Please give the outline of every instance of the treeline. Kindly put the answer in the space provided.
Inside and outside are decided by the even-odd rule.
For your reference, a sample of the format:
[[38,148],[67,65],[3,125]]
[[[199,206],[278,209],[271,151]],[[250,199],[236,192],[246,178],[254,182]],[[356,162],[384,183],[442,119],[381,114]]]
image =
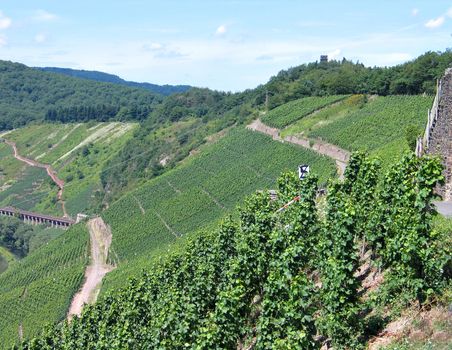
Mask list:
[[133,104],[128,107],[121,107],[117,105],[105,105],[85,106],[87,105],[68,107],[63,107],[56,109],[49,109],[46,114],[45,121],[54,122],[60,122],[64,123],[79,122],[98,121],[103,122],[111,120],[126,121],[141,121],[147,118],[152,109],[151,105],[143,105]]
[[444,74],[445,69],[452,65],[452,51],[449,49],[444,52],[428,52],[409,62],[392,67],[366,67],[360,63],[354,63],[345,59],[338,61],[332,61],[325,63],[316,62],[302,65],[281,71],[266,84],[256,89],[261,92],[256,96],[258,104],[263,104],[267,95],[270,109],[286,102],[306,96],[316,96],[346,94],[373,94],[382,95],[405,94],[434,94],[436,90],[436,80]]
[[28,254],[29,248],[29,244],[30,240],[34,234],[33,226],[27,225],[20,220],[16,218],[0,218],[0,244],[15,254],[22,257]]
[[[141,89],[127,87],[110,83],[104,83],[70,77],[59,74],[33,69],[21,64],[0,60],[0,130],[19,127],[35,120],[45,120],[46,116],[53,119],[47,120],[68,121],[80,121],[91,120],[91,115],[95,120],[116,118],[123,120],[140,120],[147,117],[148,113],[162,100],[163,96]],[[120,109],[113,115],[112,108]],[[109,114],[106,116],[99,116],[104,112]],[[98,106],[106,106],[104,109]]]
[[[249,197],[240,208],[236,219],[227,218],[215,232],[205,232],[191,238],[184,247],[155,265],[140,278],[131,280],[125,288],[111,293],[92,306],[85,306],[81,317],[46,329],[41,336],[25,342],[17,348],[28,349],[126,348],[131,349],[319,349],[323,343],[338,349],[363,349],[369,339],[380,332],[398,309],[416,302],[420,306],[444,292],[450,277],[450,257],[445,243],[448,236],[433,229],[434,210],[432,205],[435,185],[442,180],[440,160],[407,155],[380,178],[379,161],[367,159],[363,154],[354,154],[343,181],[330,183],[324,211],[317,207],[317,179],[312,174],[302,181],[293,173],[285,173],[278,181],[278,199],[271,202],[268,193],[261,192]],[[371,288],[362,281],[381,270],[382,281]],[[282,211],[277,210],[297,195],[301,199]]]
[[127,81],[115,75],[97,71],[79,70],[66,68],[50,67],[45,67],[43,68],[35,68],[45,71],[63,74],[69,76],[103,82],[113,83],[126,86],[145,89],[155,93],[161,94],[167,96],[176,93],[182,93],[190,89],[192,87],[188,85],[160,85],[149,83],[142,83],[130,81]]

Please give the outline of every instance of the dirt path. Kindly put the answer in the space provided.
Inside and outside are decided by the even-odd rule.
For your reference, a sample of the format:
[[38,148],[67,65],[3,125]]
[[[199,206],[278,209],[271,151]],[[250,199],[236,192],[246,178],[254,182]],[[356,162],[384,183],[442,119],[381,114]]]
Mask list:
[[141,212],[142,212],[142,215],[145,215],[145,210],[142,205],[141,203],[136,196],[133,196],[133,197],[137,203],[139,207]]
[[13,156],[18,160],[23,162],[32,167],[37,167],[45,169],[48,175],[52,180],[59,188],[58,194],[57,195],[58,199],[61,204],[63,212],[63,217],[69,217],[65,207],[65,203],[62,198],[63,194],[64,186],[64,181],[59,178],[58,177],[55,171],[51,166],[52,165],[40,163],[32,159],[27,158],[20,155],[17,148],[15,142],[4,140],[6,144],[7,144],[13,148]]
[[83,308],[84,304],[91,304],[95,302],[99,293],[103,277],[109,272],[113,270],[114,266],[108,265],[107,260],[108,254],[112,239],[111,230],[100,217],[96,217],[96,218],[89,220],[87,224],[90,235],[90,250],[91,260],[85,271],[85,279],[81,289],[74,295],[67,317],[70,321],[74,315],[80,315]]
[[154,211],[155,214],[166,228],[167,230],[177,238],[180,236],[171,228],[171,227],[162,217],[157,211]]
[[285,138],[281,138],[279,129],[270,127],[264,124],[260,119],[257,119],[247,126],[247,128],[256,131],[272,136],[273,139],[280,142],[287,142],[301,146],[305,148],[310,149],[318,153],[329,157],[335,160],[339,177],[342,179],[350,156],[350,152],[340,148],[335,145],[319,140],[313,140],[305,137],[287,136]]

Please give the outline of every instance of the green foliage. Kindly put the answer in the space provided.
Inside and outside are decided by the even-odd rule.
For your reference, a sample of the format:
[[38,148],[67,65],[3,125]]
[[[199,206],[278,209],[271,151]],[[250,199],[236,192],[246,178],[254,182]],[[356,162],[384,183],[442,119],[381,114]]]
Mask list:
[[409,62],[393,67],[366,67],[360,63],[354,63],[345,59],[341,61],[331,61],[325,64],[316,62],[302,65],[281,71],[266,84],[256,89],[258,96],[256,100],[263,104],[267,93],[270,92],[269,104],[271,108],[305,96],[317,96],[347,94],[366,94],[375,95],[410,94],[415,95],[425,93],[433,95],[436,91],[436,80],[442,76],[446,68],[450,67],[452,60],[452,51],[449,49],[444,52],[428,52]]
[[106,196],[107,201],[115,199],[144,179],[150,179],[157,176],[170,169],[188,156],[193,151],[197,151],[201,145],[221,136],[225,129],[237,124],[242,124],[254,117],[256,113],[245,93],[237,93],[233,94],[203,89],[193,88],[183,94],[172,95],[165,99],[135,133],[133,138],[126,144],[124,148],[105,168],[102,173],[102,184],[111,194]]
[[181,93],[186,91],[192,87],[185,85],[159,85],[148,83],[140,83],[129,81],[124,80],[119,77],[115,75],[97,71],[93,71],[70,69],[66,68],[50,67],[46,67],[44,68],[37,68],[45,71],[57,73],[75,77],[97,81],[117,84],[132,87],[145,89],[150,91],[156,93],[164,95],[170,95],[176,93]]
[[386,280],[387,287],[385,298],[392,301],[403,290],[407,292],[406,296],[408,300],[414,297],[421,303],[430,295],[438,291],[444,283],[443,277],[444,267],[449,259],[446,253],[437,251],[434,243],[437,238],[437,232],[432,229],[432,202],[435,196],[434,191],[435,184],[443,182],[442,167],[439,159],[426,157],[419,159],[407,154],[401,161],[393,166],[386,176],[377,197],[372,234],[369,238],[374,248],[380,252],[384,266],[389,268]]
[[[322,303],[322,313],[318,322],[320,328],[333,342],[334,347],[339,349],[352,348],[357,348],[359,344],[359,338],[362,334],[360,319],[358,315],[359,311],[357,292],[359,284],[354,275],[358,267],[358,256],[355,241],[357,234],[357,225],[356,210],[351,197],[347,196],[345,184],[334,183],[330,185],[328,190],[326,223],[319,248],[322,289],[321,297]],[[349,171],[348,175],[354,173]]]
[[0,244],[16,255],[24,257],[28,253],[29,249],[30,240],[37,230],[33,226],[25,224],[20,220],[14,217],[10,218],[2,217],[0,220]]
[[409,150],[414,152],[416,147],[417,138],[422,135],[422,129],[412,124],[410,124],[406,127],[405,132],[405,138],[409,148]]
[[321,97],[307,97],[297,100],[296,100],[275,108],[266,113],[262,120],[267,125],[278,128],[283,128],[304,117],[314,112],[331,104],[346,98],[348,96],[336,96]]

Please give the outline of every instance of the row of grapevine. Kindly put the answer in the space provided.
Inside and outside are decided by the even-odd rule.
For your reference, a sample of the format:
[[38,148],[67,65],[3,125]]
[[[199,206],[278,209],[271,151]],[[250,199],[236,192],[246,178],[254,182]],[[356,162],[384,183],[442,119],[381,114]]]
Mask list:
[[307,97],[292,101],[271,110],[261,119],[267,125],[278,128],[283,128],[308,115],[335,102],[345,99],[348,95],[332,95],[334,96],[314,97]]
[[307,131],[307,136],[315,138],[320,138],[346,149],[354,151],[359,150],[375,151],[384,160],[388,158],[398,158],[404,151],[408,150],[408,144],[405,138],[407,127],[411,125],[417,129],[421,133],[425,124],[427,110],[431,107],[433,97],[429,96],[386,96],[373,98],[360,109],[342,118],[315,129],[311,132]]
[[[447,251],[430,251],[438,236],[432,233],[433,210],[431,203],[435,184],[442,179],[440,162],[436,159],[406,156],[383,177],[378,176],[378,164],[357,153],[352,158],[344,183],[330,183],[325,216],[320,216],[316,203],[317,179],[312,174],[300,183],[294,173],[285,173],[278,181],[278,200],[271,201],[267,193],[257,193],[247,198],[238,212],[238,218],[226,218],[216,230],[203,232],[190,238],[182,251],[174,253],[154,264],[141,277],[130,280],[126,287],[106,295],[100,302],[85,308],[80,318],[45,329],[41,335],[20,345],[19,349],[77,349],[84,348],[107,349],[315,349],[321,346],[321,338],[332,344],[335,349],[363,348],[370,331],[368,325],[369,304],[358,293],[360,282],[357,275],[359,244],[365,241],[384,269],[385,281],[375,293],[378,298],[394,285],[393,273],[403,277],[404,288],[422,303],[429,293],[439,293],[447,281],[442,268],[447,262]],[[392,288],[390,297],[384,300],[386,307],[400,299],[400,283],[397,290]],[[302,198],[282,212],[277,209],[297,194]],[[374,203],[365,216],[362,211],[367,203]],[[395,251],[394,240],[401,241],[400,252]],[[393,185],[390,193],[383,187],[391,181]],[[411,220],[415,220],[410,227],[404,226]]]
[[86,228],[82,225],[76,225],[60,236],[11,266],[7,271],[0,275],[0,348],[6,348],[18,341],[20,333],[27,338],[36,335],[48,322],[57,322],[65,318],[68,308],[73,296],[79,288],[83,279],[85,267],[88,261],[88,234]]

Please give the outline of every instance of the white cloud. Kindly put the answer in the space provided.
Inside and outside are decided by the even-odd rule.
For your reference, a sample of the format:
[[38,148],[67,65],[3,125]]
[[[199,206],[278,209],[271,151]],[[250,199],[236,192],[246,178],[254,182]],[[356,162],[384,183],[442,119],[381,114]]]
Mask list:
[[217,28],[216,33],[218,35],[222,35],[226,33],[227,31],[227,29],[225,25],[221,25]]
[[449,18],[452,18],[452,7],[450,8],[449,9],[446,14]]
[[419,12],[419,9],[417,8],[413,8],[411,12],[412,16],[417,16]]
[[0,33],[0,47],[5,46],[7,43],[7,39],[5,35],[1,35]]
[[40,10],[36,10],[34,15],[33,18],[38,21],[46,22],[55,20],[59,17],[57,15],[49,12],[45,10],[39,9]]
[[152,43],[147,47],[151,50],[159,50],[163,48],[163,45],[160,43]]
[[0,30],[2,29],[6,29],[10,27],[12,23],[12,19],[4,15],[2,11],[0,11]]
[[445,21],[445,17],[443,16],[441,16],[435,19],[432,19],[428,21],[425,23],[425,27],[429,28],[431,29],[440,27]]
[[47,38],[45,34],[41,33],[39,33],[35,36],[34,41],[39,44],[40,44],[45,42]]
[[341,54],[341,50],[340,49],[337,49],[333,50],[334,51],[328,53],[328,58],[331,59],[336,59]]

